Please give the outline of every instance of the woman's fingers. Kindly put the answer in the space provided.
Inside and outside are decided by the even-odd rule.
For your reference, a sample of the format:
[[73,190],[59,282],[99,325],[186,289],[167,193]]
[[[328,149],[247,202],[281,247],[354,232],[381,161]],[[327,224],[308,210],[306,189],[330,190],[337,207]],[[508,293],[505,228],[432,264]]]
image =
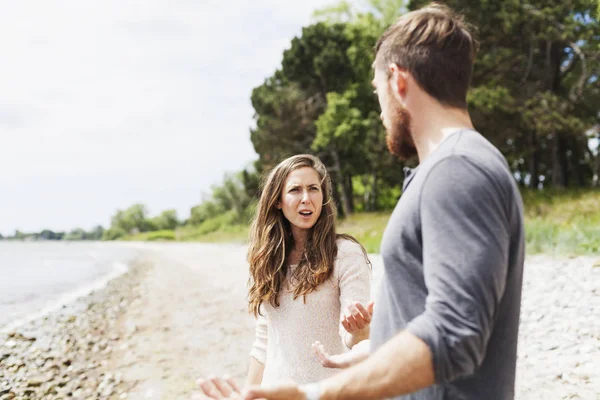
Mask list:
[[340,321],[342,325],[346,331],[351,332],[350,327],[350,326],[347,321],[345,315],[342,315],[341,319]]
[[370,301],[367,305],[367,308],[371,316],[373,315],[374,309],[374,301]]
[[224,398],[229,398],[234,391],[233,390],[233,389],[229,383],[223,379],[219,377],[213,377],[211,380],[212,383],[217,389]]
[[361,303],[357,302],[355,304],[355,308],[357,309],[365,323],[369,324],[371,321],[371,314]]
[[235,393],[241,393],[241,389],[235,381],[231,377],[227,376],[224,377],[229,384],[232,388]]
[[370,301],[366,307],[359,302],[354,302],[347,306],[346,307],[340,321],[347,332],[351,333],[357,330],[361,330],[365,328],[370,324],[372,317],[374,302]]
[[197,382],[200,387],[200,388],[204,394],[205,395],[213,399],[222,399],[223,397],[212,381],[212,379],[201,379],[197,380]]
[[315,342],[312,346],[319,361],[324,367],[329,368],[338,368],[338,365],[327,352],[324,347],[320,342]]
[[363,329],[365,326],[365,322],[364,318],[358,308],[353,304],[352,304],[347,307],[347,313],[348,319],[355,330]]

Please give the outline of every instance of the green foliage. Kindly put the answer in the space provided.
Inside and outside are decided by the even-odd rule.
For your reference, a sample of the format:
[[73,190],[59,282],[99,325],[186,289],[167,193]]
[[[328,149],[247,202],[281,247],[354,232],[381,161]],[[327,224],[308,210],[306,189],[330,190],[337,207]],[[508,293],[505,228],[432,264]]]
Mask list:
[[124,211],[118,210],[111,220],[111,229],[118,229],[126,232],[130,234],[134,233],[150,231],[154,228],[148,218],[147,219],[148,213],[146,206],[142,204],[134,204]]
[[173,230],[177,228],[180,224],[178,219],[176,210],[172,209],[168,210],[162,212],[159,216],[153,218],[151,224],[155,229],[160,231],[163,230]]
[[383,25],[387,26],[393,23],[403,11],[406,7],[406,0],[364,0],[360,2],[353,2],[342,0],[337,3],[315,11],[312,17],[318,20],[323,20],[331,22],[345,22],[354,21],[366,15],[372,17]]
[[390,216],[389,212],[378,212],[374,213],[358,213],[339,221],[337,228],[338,233],[346,233],[355,237],[365,248],[370,253],[379,253],[381,240],[385,227]]
[[327,94],[327,110],[316,120],[317,134],[312,144],[312,150],[318,152],[332,147],[338,150],[342,150],[346,153],[351,153],[356,150],[360,151],[363,146],[357,145],[363,142],[368,126],[365,122],[360,110],[352,105],[357,96],[356,89],[352,87],[341,94],[333,92]]
[[191,208],[191,215],[187,225],[198,226],[211,226],[224,218],[236,224],[247,224],[250,218],[248,214],[249,210],[252,210],[253,204],[256,200],[256,195],[258,191],[258,176],[254,173],[245,170],[240,173],[226,175],[222,184],[213,186],[211,198],[205,200],[200,204]]
[[104,231],[104,233],[102,237],[102,240],[106,240],[108,241],[121,239],[127,235],[127,232],[120,228],[116,227],[114,228],[110,228]]
[[[184,241],[206,239],[210,237],[214,238],[219,236],[228,237],[232,234],[234,235],[241,233],[247,237],[247,231],[250,220],[246,219],[240,222],[235,212],[232,210],[225,213],[217,215],[205,220],[200,225],[188,225],[179,229],[177,232],[177,238]],[[247,213],[250,213],[253,208],[251,205],[248,209]]]
[[213,201],[205,200],[200,204],[196,206],[192,207],[190,217],[187,224],[194,225],[200,225],[205,221],[211,218],[224,212],[226,210],[222,208],[218,204]]
[[[102,226],[98,226],[89,232],[87,232],[80,228],[73,229],[73,230],[66,234],[61,234],[55,235],[55,239],[49,239],[52,240],[70,240],[74,241],[87,240],[100,240],[103,238],[104,230]],[[40,235],[41,237],[46,238],[45,236],[51,235],[53,233],[47,231],[43,231]]]
[[141,233],[125,237],[127,241],[171,241],[176,240],[176,234],[174,230],[165,229],[161,230]]
[[527,190],[522,192],[526,215],[526,235],[528,251],[532,253],[576,254],[597,252],[600,248],[600,195],[599,191],[579,190],[545,190],[541,191]]
[[44,230],[39,233],[38,237],[43,240],[62,240],[66,233],[62,232],[54,232],[50,230]]

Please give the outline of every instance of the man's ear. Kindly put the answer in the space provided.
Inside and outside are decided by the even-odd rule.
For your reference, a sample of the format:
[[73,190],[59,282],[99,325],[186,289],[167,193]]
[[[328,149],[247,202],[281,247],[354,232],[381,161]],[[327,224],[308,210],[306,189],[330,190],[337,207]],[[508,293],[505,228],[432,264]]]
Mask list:
[[408,71],[400,67],[394,63],[389,65],[389,72],[390,74],[389,83],[391,87],[392,94],[397,101],[403,104],[408,90],[408,80],[410,75]]

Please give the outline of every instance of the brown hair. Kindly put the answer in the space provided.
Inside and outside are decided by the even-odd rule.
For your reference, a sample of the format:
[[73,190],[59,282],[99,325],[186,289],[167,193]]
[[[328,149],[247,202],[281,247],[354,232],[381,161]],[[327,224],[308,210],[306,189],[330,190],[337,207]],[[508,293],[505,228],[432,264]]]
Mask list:
[[478,46],[470,31],[471,27],[465,22],[462,16],[452,11],[448,6],[438,3],[433,3],[425,7],[408,13],[400,17],[397,22],[389,27],[379,39],[376,45],[376,67],[386,69],[389,64],[396,64],[410,73],[424,91],[444,105],[463,109],[467,108],[466,97],[472,74],[473,65]]
[[[263,302],[268,302],[274,307],[279,307],[279,298],[288,270],[286,262],[289,253],[294,247],[294,241],[289,222],[276,206],[281,197],[284,184],[290,172],[303,167],[313,168],[320,177],[323,200],[322,210],[314,226],[309,230],[303,254],[292,278],[294,298],[305,296],[316,289],[318,285],[326,281],[331,276],[337,252],[337,238],[341,237],[359,243],[349,235],[339,235],[335,233],[336,208],[332,198],[332,186],[330,177],[324,165],[317,157],[310,155],[297,155],[286,159],[280,163],[269,173],[264,182],[255,217],[250,230],[250,242],[248,254],[248,261],[250,265],[249,292],[249,311],[256,316],[260,314],[260,308]],[[362,249],[366,259],[366,250]]]

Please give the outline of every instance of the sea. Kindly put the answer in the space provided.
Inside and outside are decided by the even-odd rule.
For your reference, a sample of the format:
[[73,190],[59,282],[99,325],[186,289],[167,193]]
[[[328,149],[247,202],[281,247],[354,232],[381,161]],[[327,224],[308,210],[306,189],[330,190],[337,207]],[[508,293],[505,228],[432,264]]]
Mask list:
[[118,276],[126,271],[139,252],[134,247],[112,242],[72,242],[50,241],[26,242],[0,241],[0,331],[8,331],[35,318],[40,317],[76,299],[104,286],[109,280]]

